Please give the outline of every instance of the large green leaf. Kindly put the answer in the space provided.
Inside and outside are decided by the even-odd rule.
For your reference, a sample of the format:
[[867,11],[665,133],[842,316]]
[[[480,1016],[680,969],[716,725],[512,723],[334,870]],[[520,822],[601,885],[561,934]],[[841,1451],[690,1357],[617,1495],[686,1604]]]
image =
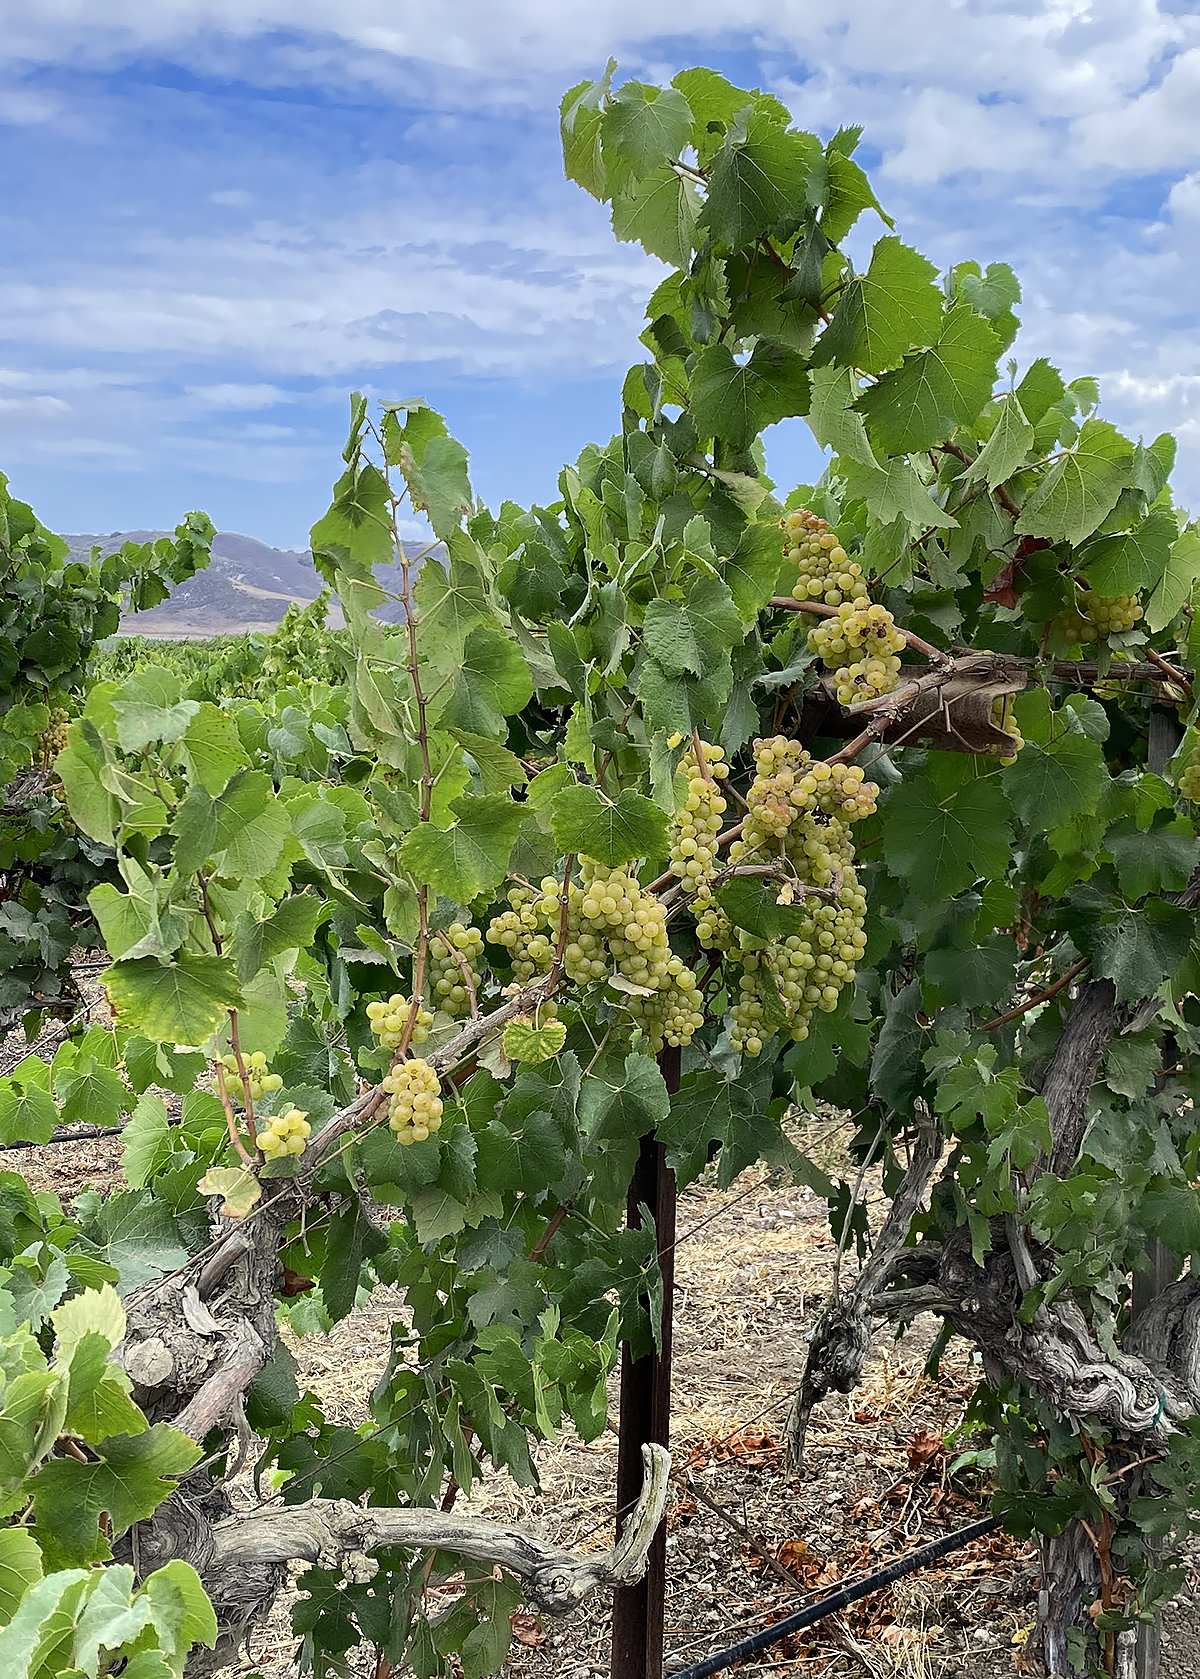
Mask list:
[[1029,739],[1005,774],[1004,784],[1014,811],[1027,826],[1043,833],[1063,823],[1095,812],[1109,778],[1101,745],[1081,734],[1065,733],[1044,747]]
[[1079,543],[1095,532],[1114,505],[1129,480],[1133,465],[1133,445],[1109,423],[1091,418],[1084,423],[1074,448],[1062,453],[1025,500],[1016,529],[1021,534]]
[[667,675],[708,677],[728,662],[729,651],[743,640],[745,631],[729,588],[721,580],[703,575],[695,580],[683,604],[657,596],[647,604],[643,634],[647,650]]
[[712,163],[705,206],[700,219],[718,242],[732,250],[740,248],[767,232],[790,213],[798,215],[804,208],[807,179],[822,150],[814,136],[790,132],[759,110],[750,110],[737,120]]
[[1091,957],[1095,974],[1113,979],[1118,1001],[1135,1001],[1154,997],[1163,981],[1175,973],[1187,955],[1195,924],[1194,914],[1156,899],[1143,908],[1129,911],[1114,921],[1076,930],[1075,940]]
[[1155,588],[1166,572],[1177,535],[1175,516],[1164,510],[1154,512],[1132,531],[1118,535],[1103,537],[1088,545],[1082,557],[1082,568],[1092,589],[1102,594],[1138,594]]
[[667,816],[654,801],[627,788],[613,802],[596,788],[577,784],[566,788],[555,797],[552,809],[552,831],[560,852],[587,855],[611,867],[636,859],[664,857],[667,847]]
[[982,479],[992,487],[1001,484],[1023,464],[1033,443],[1034,429],[1022,410],[1018,397],[1013,393],[1008,393],[1000,399],[996,421],[990,437],[974,462],[963,475],[963,481],[967,483]]
[[451,725],[480,736],[505,738],[506,730],[505,719],[527,705],[533,694],[533,683],[528,664],[518,645],[498,630],[479,625],[467,635],[452,696],[438,721],[443,725]]
[[522,808],[506,797],[464,795],[452,804],[457,819],[447,828],[439,828],[430,823],[419,823],[404,838],[399,849],[399,862],[419,882],[464,905],[497,885],[504,874],[523,819]]
[[677,267],[685,266],[691,255],[701,203],[697,190],[691,181],[668,164],[664,165],[614,195],[612,203],[612,224],[614,233],[620,241],[640,243],[646,251]]
[[83,1463],[73,1458],[55,1458],[44,1465],[30,1481],[36,1532],[53,1546],[56,1566],[101,1561],[109,1554],[108,1542],[100,1535],[99,1516],[107,1511],[112,1537],[120,1536],[137,1521],[146,1519],[174,1489],[178,1477],[192,1467],[202,1454],[200,1446],[170,1426],[162,1422],[137,1435],[110,1438],[93,1447],[94,1461]]
[[941,326],[944,299],[936,284],[937,271],[932,262],[891,235],[877,241],[866,275],[848,282],[813,356],[814,364],[857,368],[869,373],[880,373],[899,363],[911,349],[927,347],[936,342]]
[[974,419],[990,397],[995,379],[999,341],[989,325],[966,304],[957,304],[948,311],[935,346],[905,359],[900,367],[885,374],[859,398],[858,407],[865,416],[871,442],[888,454],[908,454],[926,450],[948,438],[958,425]]
[[601,138],[603,157],[610,182],[628,175],[641,179],[657,169],[659,165],[680,157],[691,138],[693,116],[685,94],[672,87],[660,88],[634,81],[624,83],[610,101],[602,117]]
[[917,899],[933,902],[964,890],[981,876],[988,877],[1006,872],[1011,856],[1011,829],[1005,797],[994,775],[963,783],[948,792],[928,775],[905,781],[888,796],[883,824],[883,848],[889,869]]
[[700,434],[725,439],[736,448],[745,448],[760,431],[782,419],[806,414],[809,406],[809,386],[805,360],[797,351],[777,340],[759,338],[750,357],[743,364],[737,361],[726,343],[714,343],[699,354],[691,383],[691,412]]
[[184,952],[165,964],[148,957],[114,963],[100,977],[120,1021],[159,1041],[196,1047],[203,1045],[222,1023],[228,1010],[240,1006],[242,998],[233,961],[226,957],[195,955]]

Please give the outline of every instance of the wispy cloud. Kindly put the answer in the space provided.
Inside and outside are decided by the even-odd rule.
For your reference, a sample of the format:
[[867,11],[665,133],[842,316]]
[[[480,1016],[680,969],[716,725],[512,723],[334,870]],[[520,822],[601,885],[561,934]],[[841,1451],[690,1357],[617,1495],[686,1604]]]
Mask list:
[[[54,462],[68,446],[136,475],[284,484],[327,480],[351,383],[398,394],[426,384],[451,390],[458,426],[518,472],[517,494],[551,483],[565,443],[562,413],[604,435],[616,413],[616,374],[638,352],[641,306],[661,270],[635,248],[614,243],[603,212],[560,178],[554,116],[561,87],[618,56],[625,71],[657,76],[698,61],[778,92],[802,124],[823,131],[862,121],[879,188],[905,235],[941,261],[1011,259],[1026,287],[1019,355],[1051,354],[1071,374],[1098,372],[1113,416],[1135,429],[1177,428],[1186,447],[1181,484],[1200,502],[1200,368],[1193,278],[1200,252],[1200,16],[1148,0],[738,0],[600,0],[586,8],[549,0],[462,0],[406,9],[378,0],[109,0],[102,13],[88,0],[0,0],[0,155],[12,187],[0,216],[10,255],[0,306],[0,443],[6,461]],[[521,409],[521,446],[491,414]]]

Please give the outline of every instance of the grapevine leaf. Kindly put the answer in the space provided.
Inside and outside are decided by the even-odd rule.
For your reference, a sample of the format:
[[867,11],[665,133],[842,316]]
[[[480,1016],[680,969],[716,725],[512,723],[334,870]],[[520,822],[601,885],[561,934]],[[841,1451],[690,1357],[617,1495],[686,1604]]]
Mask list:
[[322,1296],[328,1311],[335,1321],[344,1317],[353,1309],[364,1262],[387,1248],[387,1240],[375,1227],[364,1211],[360,1200],[356,1194],[345,1201],[334,1216],[328,1238],[325,1261],[320,1274]]
[[1044,358],[1038,358],[1030,366],[1017,388],[1016,395],[1027,418],[1036,427],[1051,407],[1062,399],[1066,388],[1060,373]]
[[399,861],[418,881],[463,905],[496,886],[503,876],[523,820],[522,808],[506,797],[463,795],[452,804],[456,819],[449,828],[439,829],[431,823],[420,823],[405,836],[399,848]]
[[967,483],[983,480],[993,488],[1005,481],[1023,464],[1033,443],[1034,429],[1022,410],[1018,397],[1010,392],[1000,399],[998,415],[992,434],[975,460],[963,475],[962,482]]
[[718,242],[734,251],[769,231],[775,224],[804,205],[806,185],[815,160],[822,154],[816,137],[790,132],[762,111],[752,109],[738,116],[712,163],[705,206],[700,220]]
[[145,1092],[140,1097],[132,1115],[122,1131],[122,1165],[127,1182],[133,1190],[143,1189],[154,1175],[165,1166],[172,1152],[171,1130],[165,1104],[159,1096]]
[[883,526],[900,517],[915,527],[931,526],[953,528],[956,524],[955,518],[935,502],[910,461],[902,456],[887,461],[886,466],[871,466],[843,458],[841,464],[849,496],[865,500],[869,513]]
[[330,510],[311,528],[310,543],[316,566],[327,583],[337,586],[341,570],[366,585],[369,592],[366,604],[377,605],[384,599],[383,591],[373,584],[372,567],[390,562],[394,556],[390,496],[387,480],[373,465],[351,464],[335,485]]
[[508,1023],[502,1035],[502,1046],[504,1054],[510,1061],[535,1065],[552,1059],[560,1053],[566,1041],[566,1028],[563,1022],[552,1019],[539,1027],[528,1017],[518,1017]]
[[1015,974],[1016,952],[1011,938],[998,935],[986,944],[963,949],[941,948],[929,952],[924,959],[924,976],[930,984],[936,986],[946,1000],[972,1008],[1007,996],[1011,990]]
[[215,704],[206,701],[201,703],[183,736],[181,744],[192,776],[214,797],[222,792],[235,772],[249,766],[249,759],[240,738],[234,718]]
[[1164,510],[1153,511],[1133,532],[1103,537],[1089,544],[1081,557],[1081,566],[1093,590],[1106,595],[1136,594],[1155,589],[1166,572],[1177,535],[1174,515]]
[[597,789],[576,784],[564,789],[554,800],[551,819],[554,838],[560,852],[587,855],[611,867],[640,858],[662,857],[667,849],[667,816],[651,799],[625,788],[614,803]]
[[624,84],[611,100],[604,112],[601,122],[602,155],[610,180],[627,174],[639,179],[650,174],[663,164],[678,158],[690,140],[693,121],[691,109],[683,93],[672,87],[659,88],[631,80]]
[[661,1071],[653,1057],[635,1052],[628,1055],[623,1062],[596,1069],[583,1085],[580,1101],[580,1121],[591,1141],[618,1141],[646,1136],[669,1117],[671,1100]]
[[262,1187],[257,1177],[247,1168],[243,1167],[210,1167],[197,1183],[197,1192],[203,1196],[222,1197],[219,1215],[236,1220],[245,1219],[262,1197]]
[[805,415],[809,405],[809,384],[804,358],[795,350],[777,340],[760,338],[746,363],[738,363],[726,343],[715,343],[700,354],[691,381],[692,415],[701,434],[725,439],[736,448],[745,448],[760,431],[786,417]]
[[444,540],[460,528],[462,520],[471,511],[473,500],[469,477],[467,450],[457,440],[447,436],[430,438],[418,454],[407,441],[401,445],[398,463],[408,486],[413,508],[426,513],[436,536]]
[[730,590],[720,579],[702,575],[693,583],[684,606],[657,596],[647,604],[643,634],[648,652],[669,676],[689,674],[702,678],[711,676],[727,662],[730,650],[742,640],[745,632]]
[[880,373],[896,364],[912,349],[934,344],[942,322],[943,298],[936,284],[937,271],[933,264],[894,236],[885,236],[876,243],[866,275],[848,282],[830,322],[819,341],[813,357],[813,366],[853,367],[869,373]]
[[169,1207],[149,1191],[117,1191],[102,1200],[91,1191],[76,1199],[75,1206],[83,1234],[80,1245],[94,1256],[117,1270],[121,1292],[127,1294],[184,1263],[188,1257]]
[[121,1536],[134,1522],[146,1519],[174,1489],[175,1483],[202,1455],[202,1448],[165,1422],[136,1435],[109,1438],[93,1448],[97,1460],[83,1464],[71,1458],[55,1458],[41,1467],[29,1482],[37,1533],[50,1541],[56,1565],[105,1560],[110,1548],[99,1532],[99,1515],[107,1510],[112,1537]]
[[23,1142],[43,1143],[49,1140],[58,1122],[58,1107],[48,1090],[33,1079],[20,1076],[27,1062],[21,1062],[11,1076],[0,1079],[0,1144]]
[[521,710],[533,696],[533,683],[528,664],[516,643],[494,629],[479,625],[471,631],[466,640],[453,693],[440,721],[485,737],[502,737],[506,734],[505,718]]
[[767,1153],[778,1138],[778,1121],[768,1113],[769,1091],[761,1089],[762,1079],[752,1076],[732,1081],[713,1071],[698,1076],[671,1100],[670,1114],[658,1124],[658,1136],[666,1147],[668,1162],[677,1174],[680,1187],[685,1187],[704,1170],[713,1143],[722,1147],[718,1181],[726,1188],[748,1164]]
[[1147,626],[1152,633],[1157,633],[1170,625],[1189,598],[1200,572],[1200,525],[1191,525],[1173,542],[1166,568],[1151,597],[1146,616]]
[[1155,996],[1162,982],[1173,974],[1186,957],[1194,928],[1193,913],[1154,899],[1143,908],[1129,911],[1114,921],[1078,929],[1074,935],[1081,948],[1092,957],[1094,973],[1113,980],[1118,1001],[1135,1001]]
[[1121,892],[1129,902],[1150,894],[1181,890],[1187,883],[1200,860],[1200,842],[1185,819],[1144,832],[1128,817],[1108,830],[1104,844],[1113,859]]
[[284,899],[262,920],[248,913],[241,917],[235,927],[232,944],[239,980],[244,983],[253,978],[265,964],[288,952],[307,949],[311,946],[318,926],[328,917],[329,909],[314,895],[306,893]]
[[889,1106],[908,1112],[920,1084],[923,1029],[917,1017],[921,1006],[921,985],[914,979],[886,1001],[884,1022],[880,1028],[871,1062],[870,1083],[872,1091]]
[[1101,745],[1081,734],[1065,733],[1044,747],[1030,739],[1005,774],[1004,784],[1014,811],[1029,828],[1043,832],[1095,811],[1109,779]]
[[646,251],[676,267],[683,267],[690,258],[701,201],[694,185],[667,163],[613,196],[612,225],[617,240],[640,243]]
[[863,394],[856,405],[865,416],[870,440],[888,454],[909,454],[930,448],[952,433],[958,424],[974,418],[990,396],[995,379],[999,342],[989,325],[966,304],[956,304],[947,313],[935,346],[905,359],[901,366],[886,374]]
[[242,998],[233,962],[228,958],[183,952],[165,964],[148,957],[116,962],[100,976],[119,1021],[134,1025],[152,1039],[168,1043],[192,1046],[202,1046],[222,1022],[228,1010],[241,1006]]
[[1084,423],[1074,449],[1064,451],[1026,499],[1015,528],[1019,534],[1080,543],[1095,532],[1128,482],[1133,463],[1133,445],[1109,423],[1091,418]]
[[0,1529],[0,1625],[6,1626],[12,1621],[23,1598],[42,1579],[42,1561],[41,1552],[33,1536],[24,1527],[9,1527]]
[[889,869],[919,899],[931,902],[959,893],[981,876],[1004,874],[1010,857],[1011,830],[1005,798],[995,780],[983,777],[966,783],[946,797],[928,776],[905,781],[888,796],[882,844]]
[[565,174],[599,200],[607,197],[607,179],[601,148],[602,107],[609,90],[617,61],[610,59],[604,75],[599,80],[577,84],[564,95],[559,109]]

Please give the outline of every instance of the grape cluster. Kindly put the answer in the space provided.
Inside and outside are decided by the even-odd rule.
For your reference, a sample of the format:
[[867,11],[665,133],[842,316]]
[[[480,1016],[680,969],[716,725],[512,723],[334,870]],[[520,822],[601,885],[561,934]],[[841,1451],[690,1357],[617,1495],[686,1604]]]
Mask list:
[[721,747],[701,741],[702,768],[694,747],[685,754],[676,773],[676,788],[686,787],[681,800],[677,791],[676,811],[670,826],[670,861],[673,871],[700,900],[710,897],[710,883],[717,869],[716,839],[721,830],[721,819],[727,807],[719,786],[730,774]]
[[69,714],[64,708],[56,708],[51,711],[48,725],[41,737],[39,745],[42,762],[47,767],[51,765],[58,754],[66,747],[68,738]]
[[857,765],[813,761],[801,744],[782,735],[754,742],[756,775],[746,798],[753,828],[776,838],[784,838],[799,815],[815,810],[850,822],[874,813],[879,789]]
[[997,745],[990,745],[984,749],[986,755],[996,757],[1001,765],[1008,766],[1016,761],[1016,755],[1024,744],[1024,739],[1013,711],[1012,694],[1007,694],[992,700],[990,717],[993,726],[1010,736],[1013,743],[1011,749],[1007,750]]
[[827,522],[809,510],[799,509],[786,515],[782,521],[785,537],[785,556],[796,564],[798,576],[791,592],[796,599],[819,601],[831,606],[867,599],[867,587],[860,564],[851,560]]
[[443,932],[461,961],[447,947],[441,935],[436,935],[430,940],[429,954],[433,997],[441,1011],[457,1019],[470,1011],[471,992],[466,983],[463,970],[465,966],[477,998],[481,983],[481,960],[484,948],[483,935],[473,926],[455,920]]
[[850,823],[873,812],[878,790],[858,767],[812,761],[798,742],[779,737],[755,743],[756,778],[748,796],[748,810],[741,837],[730,847],[730,861],[738,865],[776,859],[785,877],[779,902],[794,902],[798,913],[794,931],[770,944],[734,927],[719,906],[708,907],[697,920],[697,937],[704,948],[722,951],[739,970],[737,996],[731,1007],[731,1043],[749,1057],[760,1053],[766,1038],[781,1029],[802,1041],[814,1011],[832,1011],[844,986],[851,982],[866,938],[862,928],[867,902],[854,871]]
[[[655,1050],[665,1043],[687,1043],[704,1019],[694,972],[671,949],[666,928],[666,911],[660,899],[642,890],[630,866],[611,867],[581,855],[578,881],[572,879],[568,895],[563,965],[568,979],[581,986],[617,976],[623,981],[628,1012],[641,1023]],[[562,919],[562,883],[548,876],[536,888],[514,888],[509,894],[509,909],[494,917],[487,930],[488,940],[508,950],[516,977],[524,983],[551,969]]]
[[[371,1030],[377,1036],[382,1047],[396,1049],[402,1041],[412,1008],[411,998],[395,993],[387,1001],[374,1000],[367,1004],[367,1015]],[[427,1041],[434,1016],[432,1011],[420,1003],[409,1042],[416,1045]]]
[[1087,645],[1131,629],[1143,615],[1144,609],[1135,595],[1103,596],[1089,590],[1080,591],[1076,605],[1065,609],[1056,616],[1052,626],[1062,640],[1072,645]]
[[388,1124],[400,1143],[407,1145],[425,1141],[441,1128],[443,1107],[437,1073],[427,1061],[421,1058],[410,1058],[395,1064],[383,1081],[383,1088],[389,1095]]
[[[250,1101],[256,1104],[264,1096],[282,1088],[283,1080],[281,1076],[270,1072],[266,1055],[260,1050],[242,1057],[246,1070]],[[222,1065],[225,1070],[225,1089],[233,1099],[240,1104],[245,1105],[246,1093],[236,1055],[227,1052],[222,1058]]]
[[1200,804],[1200,737],[1192,730],[1193,752],[1177,781],[1178,789],[1181,795],[1190,802]]
[[257,1130],[257,1147],[267,1159],[271,1160],[286,1156],[298,1156],[304,1152],[311,1130],[306,1111],[293,1107],[283,1114],[272,1118]]
[[[862,600],[844,601],[837,609],[837,615],[823,620],[807,634],[809,645],[835,673],[835,688],[839,704],[846,705],[870,699],[891,691],[896,685],[900,668],[898,654],[906,644],[890,612],[885,607]],[[859,655],[843,662],[848,654]]]

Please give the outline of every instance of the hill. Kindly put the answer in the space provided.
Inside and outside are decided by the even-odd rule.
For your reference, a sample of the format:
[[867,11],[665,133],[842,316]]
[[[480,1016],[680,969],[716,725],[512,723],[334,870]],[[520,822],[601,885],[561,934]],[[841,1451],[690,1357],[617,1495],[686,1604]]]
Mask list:
[[[146,612],[125,615],[120,633],[160,637],[198,637],[274,628],[292,601],[305,604],[318,597],[322,584],[309,553],[276,548],[239,533],[219,532],[215,538],[209,567],[181,584],[167,601]],[[106,555],[129,541],[143,543],[171,533],[157,530],[134,530],[98,535],[79,534],[65,536],[73,554],[86,559],[97,545]],[[405,545],[411,555],[421,551],[418,544]],[[383,616],[394,615],[385,608]]]

